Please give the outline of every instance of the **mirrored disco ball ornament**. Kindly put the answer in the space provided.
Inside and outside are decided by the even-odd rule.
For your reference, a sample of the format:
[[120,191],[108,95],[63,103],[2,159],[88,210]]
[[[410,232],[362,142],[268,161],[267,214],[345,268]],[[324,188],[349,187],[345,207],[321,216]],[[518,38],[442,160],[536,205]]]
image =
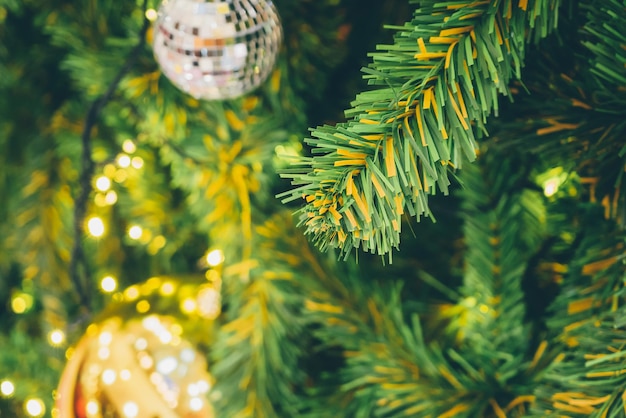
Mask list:
[[155,56],[164,74],[179,88],[198,99],[217,100],[233,98],[246,94],[260,85],[268,76],[273,69],[282,39],[282,31],[278,14],[272,2],[263,0],[164,0],[159,9],[159,14],[154,30],[154,40],[153,45]]

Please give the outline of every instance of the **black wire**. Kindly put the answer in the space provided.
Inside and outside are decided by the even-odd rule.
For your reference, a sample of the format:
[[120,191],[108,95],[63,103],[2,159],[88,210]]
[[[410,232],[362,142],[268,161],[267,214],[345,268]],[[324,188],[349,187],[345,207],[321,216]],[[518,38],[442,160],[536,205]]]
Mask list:
[[[81,160],[81,171],[79,181],[79,192],[75,201],[74,214],[74,244],[71,255],[70,266],[70,279],[78,294],[81,305],[89,311],[91,307],[91,294],[87,286],[93,281],[91,275],[82,244],[83,228],[88,200],[92,190],[91,182],[95,171],[95,164],[92,158],[91,134],[100,114],[113,95],[123,77],[131,70],[146,42],[146,34],[150,26],[150,21],[145,17],[140,31],[138,44],[130,51],[124,64],[110,84],[106,92],[92,103],[87,114],[81,138],[82,147]],[[148,1],[144,0],[142,8],[145,16]],[[80,270],[82,265],[82,275]]]

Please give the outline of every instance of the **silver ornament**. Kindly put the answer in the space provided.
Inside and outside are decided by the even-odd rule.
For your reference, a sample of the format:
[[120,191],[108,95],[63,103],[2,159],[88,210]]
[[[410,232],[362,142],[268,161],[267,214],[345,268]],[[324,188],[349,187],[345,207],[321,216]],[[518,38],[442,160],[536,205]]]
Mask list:
[[258,0],[164,0],[159,9],[159,15],[155,26],[153,47],[155,56],[164,74],[179,88],[198,99],[219,100],[233,98],[243,95],[255,89],[266,79],[274,67],[282,39],[282,30],[277,12],[272,1]]

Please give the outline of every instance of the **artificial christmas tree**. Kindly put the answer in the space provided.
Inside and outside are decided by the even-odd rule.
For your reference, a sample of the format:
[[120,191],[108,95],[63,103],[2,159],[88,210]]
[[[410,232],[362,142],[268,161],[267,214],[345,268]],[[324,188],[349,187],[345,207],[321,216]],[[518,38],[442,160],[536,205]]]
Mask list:
[[[624,330],[624,138],[626,116],[626,38],[618,29],[626,20],[624,0],[391,1],[275,1],[285,38],[274,70],[259,88],[224,102],[199,100],[178,89],[161,74],[152,47],[158,2],[0,0],[0,299],[0,411],[2,416],[137,416],[201,413],[227,417],[568,417],[625,415]],[[125,398],[130,369],[144,366],[107,357],[104,348],[146,356],[143,394]],[[201,278],[184,288],[173,278],[190,274]],[[154,325],[174,316],[174,328]],[[183,318],[198,318],[182,333]]]

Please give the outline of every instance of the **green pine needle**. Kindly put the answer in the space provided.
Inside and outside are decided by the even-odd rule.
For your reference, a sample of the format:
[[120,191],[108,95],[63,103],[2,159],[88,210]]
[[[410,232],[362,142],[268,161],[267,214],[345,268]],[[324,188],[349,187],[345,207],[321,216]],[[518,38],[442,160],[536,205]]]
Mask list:
[[451,1],[447,2],[421,2],[412,21],[398,28],[393,45],[379,45],[380,52],[372,53],[373,65],[364,70],[366,79],[378,88],[359,94],[346,114],[351,119],[346,123],[312,129],[312,137],[306,140],[313,148],[313,157],[303,159],[281,175],[291,179],[295,189],[279,195],[286,203],[303,197],[307,205],[300,210],[301,224],[320,248],[339,247],[345,256],[355,247],[377,254],[386,254],[399,244],[403,215],[432,217],[428,204],[428,194],[440,191],[448,193],[450,168],[460,167],[463,159],[474,160],[477,146],[476,138],[485,135],[487,116],[498,113],[498,94],[509,96],[509,81],[520,77],[527,40],[543,38],[557,23],[557,11],[560,1],[496,1],[486,2]]

